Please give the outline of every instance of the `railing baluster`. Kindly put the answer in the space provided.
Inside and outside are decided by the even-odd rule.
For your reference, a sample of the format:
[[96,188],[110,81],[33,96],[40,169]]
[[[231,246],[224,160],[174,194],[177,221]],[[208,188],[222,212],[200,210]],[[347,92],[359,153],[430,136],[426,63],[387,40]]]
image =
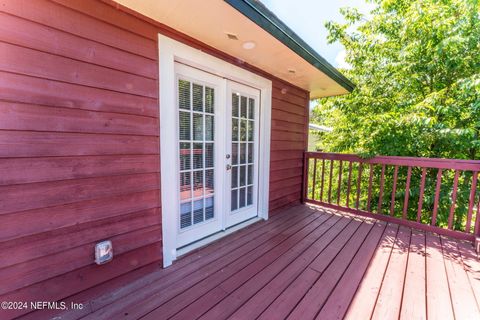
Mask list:
[[382,164],[382,168],[380,182],[380,189],[378,205],[377,212],[380,213],[381,213],[383,198],[384,180],[386,164]]
[[330,163],[329,181],[328,200],[328,203],[331,203],[331,197],[332,183],[333,167],[334,160],[331,160]]
[[393,216],[394,216],[395,202],[396,194],[396,190],[398,174],[398,167],[396,164],[394,171],[394,177],[392,191],[391,200],[390,215]]
[[474,235],[476,237],[480,236],[480,196],[479,199],[477,203],[477,211],[475,220]]
[[436,187],[435,192],[434,205],[431,223],[432,227],[436,225],[437,216],[438,212],[438,207],[440,194],[442,175],[442,169],[439,169],[437,175]]
[[315,193],[316,177],[317,160],[315,157],[314,162],[313,175],[313,179],[312,194],[311,199],[313,199],[314,201],[315,197]]
[[402,218],[406,220],[407,220],[407,214],[409,199],[410,187],[411,177],[412,167],[409,166],[407,172],[407,177],[405,193],[404,204]]
[[421,214],[423,205],[424,197],[424,190],[425,186],[426,174],[427,168],[424,167],[422,170],[421,182],[420,187],[419,200],[417,214],[417,220],[415,221],[420,222],[421,220]]
[[469,205],[468,209],[466,226],[465,231],[468,233],[470,233],[473,209],[476,197],[476,192],[478,176],[478,172],[474,171],[472,177],[472,182],[469,199]]
[[320,197],[320,201],[323,201],[323,197],[324,181],[325,164],[325,159],[322,159],[322,169],[321,180]]
[[450,211],[448,221],[448,228],[451,229],[453,228],[454,213],[455,213],[456,202],[458,187],[458,182],[460,170],[456,170],[455,172],[453,189],[452,192],[452,204],[450,208]]
[[372,190],[373,176],[373,172],[374,168],[372,164],[370,164],[369,167],[369,183],[368,190],[367,207],[367,212],[371,212],[371,202]]
[[361,181],[363,166],[363,165],[360,161],[358,171],[357,188],[356,200],[355,207],[357,210],[359,207],[360,193]]
[[340,159],[339,168],[338,186],[337,191],[337,205],[341,204],[340,203],[341,189],[342,173],[342,169],[343,161],[341,160]]
[[346,207],[349,207],[349,200],[351,185],[351,179],[352,167],[352,163],[350,160],[349,165],[349,171],[347,185],[346,203]]

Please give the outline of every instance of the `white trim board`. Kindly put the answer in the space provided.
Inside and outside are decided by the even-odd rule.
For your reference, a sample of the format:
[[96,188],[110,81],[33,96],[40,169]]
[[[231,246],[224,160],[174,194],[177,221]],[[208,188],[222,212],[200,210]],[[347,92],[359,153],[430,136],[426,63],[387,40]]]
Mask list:
[[270,152],[272,87],[271,81],[253,73],[167,37],[159,34],[159,85],[160,143],[160,169],[161,175],[160,188],[162,203],[163,266],[170,266],[177,256],[176,241],[177,224],[175,215],[178,214],[178,193],[176,173],[172,168],[172,164],[176,164],[178,155],[170,150],[176,150],[176,134],[175,81],[175,61],[202,70],[212,74],[256,88],[260,90],[260,138],[258,196],[258,217],[268,220],[269,182]]

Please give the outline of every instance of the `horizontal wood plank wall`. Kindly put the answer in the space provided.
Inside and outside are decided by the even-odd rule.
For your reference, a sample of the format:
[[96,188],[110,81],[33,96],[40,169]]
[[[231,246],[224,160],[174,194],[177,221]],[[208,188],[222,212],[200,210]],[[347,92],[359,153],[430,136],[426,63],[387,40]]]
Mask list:
[[[0,301],[53,301],[65,298],[146,265],[161,264],[161,203],[159,197],[159,140],[157,34],[161,33],[273,80],[270,187],[270,209],[273,213],[278,209],[300,201],[302,182],[302,156],[305,149],[308,118],[308,93],[219,51],[163,25],[118,9],[110,1],[78,0],[0,0],[0,165]],[[107,238],[114,241],[115,260],[103,266],[93,264],[93,244]],[[9,313],[13,317],[25,312]]]
[[[0,226],[0,301],[57,301],[147,265],[161,264],[162,253],[159,187],[159,143],[157,42],[149,36],[142,36],[55,2],[38,0],[30,1],[0,1]],[[113,240],[115,259],[102,267],[94,264],[93,244],[105,239]],[[19,311],[6,314],[11,318],[26,311]],[[139,21],[147,28],[152,28],[148,23]],[[123,14],[109,7],[113,14]]]
[[301,202],[302,186],[303,162],[303,153],[306,149],[307,143],[309,93],[300,89],[294,87],[282,81],[273,80],[272,101],[272,120],[271,143],[270,186],[270,208],[271,214],[275,214],[276,210],[287,206]]

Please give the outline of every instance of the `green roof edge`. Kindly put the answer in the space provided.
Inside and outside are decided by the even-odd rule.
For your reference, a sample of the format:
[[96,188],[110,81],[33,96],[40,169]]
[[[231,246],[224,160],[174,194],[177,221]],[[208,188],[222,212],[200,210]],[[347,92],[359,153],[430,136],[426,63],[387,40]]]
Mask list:
[[294,32],[259,1],[245,0],[223,0],[247,17],[256,24],[280,41],[309,63],[327,75],[336,82],[350,92],[355,88],[354,84],[321,56]]

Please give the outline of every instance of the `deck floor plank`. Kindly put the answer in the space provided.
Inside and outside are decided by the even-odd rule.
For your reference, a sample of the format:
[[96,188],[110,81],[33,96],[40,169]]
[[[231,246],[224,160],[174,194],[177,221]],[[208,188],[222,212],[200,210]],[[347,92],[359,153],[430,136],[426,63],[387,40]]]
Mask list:
[[411,319],[426,319],[426,310],[425,265],[425,233],[417,230],[412,230],[408,261],[405,278],[405,283],[401,308],[400,319],[410,320]]
[[372,317],[373,320],[379,319],[398,319],[400,314],[401,304],[404,284],[405,274],[408,258],[411,234],[411,230],[401,225],[400,227],[383,281]]
[[[149,273],[141,272],[137,276],[127,277],[128,281],[119,279],[82,292],[78,297],[93,297],[81,312],[66,311],[59,319],[191,319],[233,319],[237,320],[258,319],[372,319],[480,319],[480,262],[471,244],[394,224],[382,222],[316,206],[299,205],[282,211],[268,221],[254,224],[180,258],[171,267],[164,269],[151,268]],[[52,319],[53,312],[43,313],[39,311],[25,315],[26,319]],[[73,295],[68,301],[76,301]]]
[[427,310],[427,318],[430,320],[444,319],[449,320],[454,318],[450,294],[450,290],[446,273],[441,241],[438,235],[431,233],[426,233],[426,288]]

